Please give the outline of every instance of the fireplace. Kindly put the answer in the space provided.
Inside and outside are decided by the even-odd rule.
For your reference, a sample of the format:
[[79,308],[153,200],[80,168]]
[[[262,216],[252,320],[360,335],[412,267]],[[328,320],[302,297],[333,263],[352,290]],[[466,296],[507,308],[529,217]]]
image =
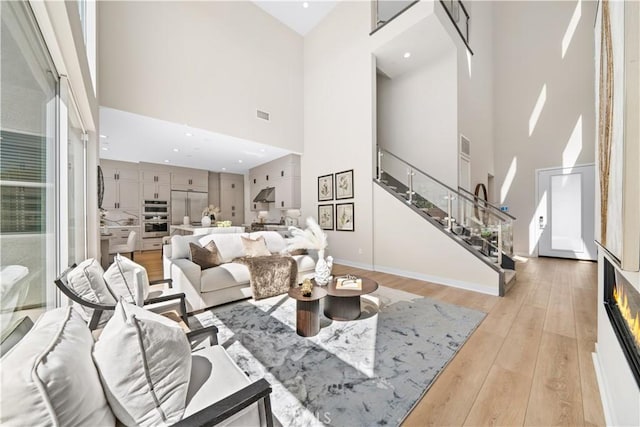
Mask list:
[[605,256],[604,261],[604,305],[614,331],[620,344],[638,385],[640,388],[640,292],[628,281],[624,277]]

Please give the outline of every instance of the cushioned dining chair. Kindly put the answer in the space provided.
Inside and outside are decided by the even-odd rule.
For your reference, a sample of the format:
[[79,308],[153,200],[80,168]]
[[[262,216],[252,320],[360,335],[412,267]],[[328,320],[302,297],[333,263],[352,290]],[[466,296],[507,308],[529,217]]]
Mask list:
[[[69,283],[69,275],[76,267],[83,268],[84,261],[79,267],[74,264],[63,272],[55,281],[56,286],[68,297],[74,302],[82,306],[89,315],[90,312],[89,330],[95,330],[100,326],[102,314],[106,312],[114,312],[118,298],[108,286],[102,291],[93,288],[87,291],[76,289],[73,285]],[[172,279],[160,279],[162,280],[149,281],[149,292],[147,298],[141,299],[137,304],[156,312],[170,311],[167,306],[169,302],[173,301],[182,320],[188,325],[188,319],[184,293],[179,293],[172,290]],[[131,303],[140,297],[137,295],[132,295]],[[136,272],[136,276],[140,276],[140,272]],[[91,296],[95,300],[89,300]]]
[[109,251],[109,255],[114,255],[119,253],[124,254],[130,253],[130,259],[134,261],[134,255],[136,247],[136,240],[137,234],[135,231],[131,231],[128,236],[126,244],[122,244],[118,245],[110,246]]

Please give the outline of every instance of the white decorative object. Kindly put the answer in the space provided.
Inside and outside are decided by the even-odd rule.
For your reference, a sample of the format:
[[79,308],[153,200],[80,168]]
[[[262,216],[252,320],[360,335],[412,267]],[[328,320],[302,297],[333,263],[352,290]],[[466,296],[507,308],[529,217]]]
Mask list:
[[210,227],[211,225],[211,220],[209,216],[203,216],[201,220],[202,226],[205,227]]
[[115,314],[107,324],[94,347],[94,361],[99,371],[108,402],[119,421],[128,426],[136,425],[143,426],[171,425],[182,419],[186,401],[192,362],[190,345],[180,325],[164,317],[131,304],[121,301],[116,305]]
[[184,216],[183,219],[183,225],[190,225],[190,220],[189,216]]
[[332,278],[331,273],[333,261],[333,257],[329,256],[325,259],[321,257],[319,252],[319,258],[315,270],[315,279],[317,284],[321,286],[326,286],[330,282]]
[[309,217],[306,221],[308,228],[304,230],[294,227],[289,227],[292,237],[286,249],[290,252],[297,249],[309,249],[318,251],[318,259],[315,270],[315,278],[318,285],[325,286],[331,279],[331,273],[333,258],[328,256],[325,261],[324,252],[328,245],[327,237],[313,217]]

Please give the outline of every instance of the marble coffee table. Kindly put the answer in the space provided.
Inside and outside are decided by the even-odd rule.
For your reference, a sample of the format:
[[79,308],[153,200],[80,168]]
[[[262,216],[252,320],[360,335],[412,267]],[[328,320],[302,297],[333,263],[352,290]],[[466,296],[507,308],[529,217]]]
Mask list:
[[324,315],[329,318],[335,320],[354,320],[361,316],[361,311],[360,296],[371,293],[378,289],[378,283],[371,279],[364,277],[359,277],[362,281],[362,289],[358,290],[352,290],[336,289],[337,280],[333,279],[326,287],[327,296],[324,301]]

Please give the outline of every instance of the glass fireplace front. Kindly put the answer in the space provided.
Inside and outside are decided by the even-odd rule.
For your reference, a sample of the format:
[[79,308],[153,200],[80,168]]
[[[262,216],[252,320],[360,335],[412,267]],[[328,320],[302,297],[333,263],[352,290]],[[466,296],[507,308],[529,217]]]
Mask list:
[[640,388],[640,292],[628,282],[616,267],[608,261],[605,256],[604,261],[604,304],[613,328],[628,361],[637,383]]

